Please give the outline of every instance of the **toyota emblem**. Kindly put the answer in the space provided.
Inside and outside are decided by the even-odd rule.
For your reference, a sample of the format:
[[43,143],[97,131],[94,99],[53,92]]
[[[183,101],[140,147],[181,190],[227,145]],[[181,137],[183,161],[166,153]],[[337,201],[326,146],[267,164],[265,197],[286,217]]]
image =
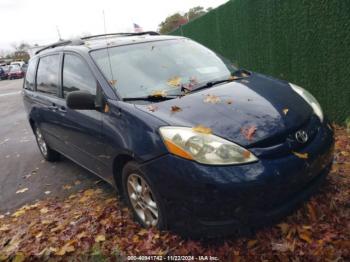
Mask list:
[[303,130],[300,130],[296,132],[295,135],[296,140],[300,143],[306,143],[308,140],[308,136],[307,132]]

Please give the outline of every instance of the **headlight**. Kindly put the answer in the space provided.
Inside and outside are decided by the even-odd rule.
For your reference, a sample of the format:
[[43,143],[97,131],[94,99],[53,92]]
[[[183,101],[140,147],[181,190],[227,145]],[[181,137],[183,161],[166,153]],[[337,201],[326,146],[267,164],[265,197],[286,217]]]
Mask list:
[[320,118],[321,122],[323,121],[323,117],[324,118],[322,109],[320,105],[314,96],[306,90],[301,87],[291,83],[289,83],[289,84],[295,92],[297,92],[313,109],[315,114]]
[[253,162],[258,160],[251,152],[236,144],[211,134],[206,134],[197,132],[187,127],[162,127],[159,129],[162,137],[169,152],[180,157],[196,161],[203,164],[216,165],[240,164]]

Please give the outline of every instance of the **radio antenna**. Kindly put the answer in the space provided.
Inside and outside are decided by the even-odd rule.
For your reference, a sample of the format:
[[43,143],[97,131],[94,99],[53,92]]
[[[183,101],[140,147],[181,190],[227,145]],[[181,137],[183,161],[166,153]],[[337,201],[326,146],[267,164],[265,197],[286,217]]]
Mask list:
[[58,26],[56,24],[56,28],[59,39],[59,41],[63,41],[63,40],[60,33]]
[[104,27],[105,39],[107,47],[106,47],[108,59],[109,65],[111,76],[111,80],[109,80],[109,82],[114,88],[114,86],[116,82],[115,78],[114,80],[113,72],[112,68],[110,55],[109,48],[109,44],[107,40],[107,29],[106,24],[105,13],[103,9],[103,13]]

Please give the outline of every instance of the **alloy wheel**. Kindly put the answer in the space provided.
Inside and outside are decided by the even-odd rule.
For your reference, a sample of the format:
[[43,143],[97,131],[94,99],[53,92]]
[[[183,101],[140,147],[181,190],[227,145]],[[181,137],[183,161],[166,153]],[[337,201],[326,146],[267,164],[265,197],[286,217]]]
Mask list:
[[158,222],[158,207],[156,202],[152,191],[146,180],[137,174],[133,173],[128,176],[127,182],[127,186],[128,196],[134,210],[137,215],[146,226],[156,226]]
[[47,156],[47,145],[45,141],[39,128],[36,128],[36,137],[39,147],[40,150],[44,156]]

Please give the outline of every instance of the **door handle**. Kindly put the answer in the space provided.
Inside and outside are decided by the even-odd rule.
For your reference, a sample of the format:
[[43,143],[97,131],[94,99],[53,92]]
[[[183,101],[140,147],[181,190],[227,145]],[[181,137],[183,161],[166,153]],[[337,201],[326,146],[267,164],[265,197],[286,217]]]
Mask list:
[[62,106],[58,108],[59,111],[65,113],[67,112],[65,107],[63,106]]
[[54,111],[55,111],[59,108],[55,105],[51,105],[53,106],[48,106],[48,109]]

